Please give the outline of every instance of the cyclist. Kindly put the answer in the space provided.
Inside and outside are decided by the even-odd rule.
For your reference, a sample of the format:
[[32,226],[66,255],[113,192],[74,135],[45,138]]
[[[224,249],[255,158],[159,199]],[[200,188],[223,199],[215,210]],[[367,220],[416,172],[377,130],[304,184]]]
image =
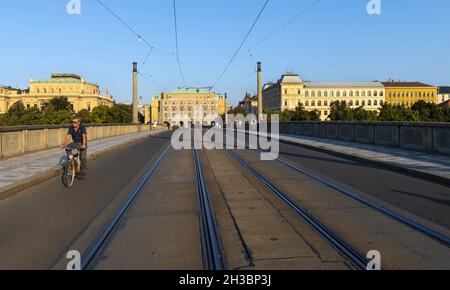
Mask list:
[[[87,173],[87,131],[85,126],[81,124],[81,121],[79,117],[75,116],[72,121],[72,125],[69,129],[62,149],[70,148],[71,149],[76,149],[74,148],[80,149],[81,171],[77,178],[83,179]],[[69,142],[72,140],[72,143]]]

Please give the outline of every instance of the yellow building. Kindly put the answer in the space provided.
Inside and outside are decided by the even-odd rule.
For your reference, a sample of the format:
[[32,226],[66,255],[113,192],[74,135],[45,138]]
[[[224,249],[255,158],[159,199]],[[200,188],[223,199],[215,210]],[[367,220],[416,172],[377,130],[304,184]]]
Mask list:
[[21,90],[12,88],[13,87],[0,86],[0,114],[7,112],[7,111],[13,103],[15,103],[14,99],[15,100],[21,96],[22,92]]
[[50,99],[57,97],[67,97],[69,102],[71,103],[75,112],[78,112],[84,109],[91,110],[96,107],[101,105],[112,106],[114,101],[112,97],[107,94],[102,96],[98,85],[86,82],[81,76],[73,74],[53,74],[49,79],[38,81],[30,80],[28,91],[13,90],[4,88],[0,89],[0,113],[5,113],[15,102],[22,101],[27,108],[33,107],[42,108]]
[[330,114],[331,108],[331,104],[336,101],[345,101],[351,108],[363,107],[367,110],[378,111],[385,101],[385,89],[381,82],[313,82],[303,81],[297,74],[286,74],[276,83],[269,83],[264,86],[263,91],[263,107],[272,111],[294,110],[302,104],[306,110],[310,111],[317,110],[322,120],[326,120]]
[[423,100],[427,102],[436,103],[437,101],[437,87],[431,85],[425,84],[418,82],[398,82],[391,81],[383,83],[386,91],[386,102],[390,104],[403,105],[410,107],[419,100]]
[[152,115],[151,120],[161,124],[163,124],[167,122],[172,125],[178,125],[180,119],[181,119],[194,123],[201,120],[205,124],[209,124],[215,120],[217,116],[225,114],[226,110],[226,99],[223,95],[215,93],[205,89],[197,88],[192,88],[188,89],[180,89],[170,92],[163,92],[160,99],[157,97],[152,99],[151,108]]

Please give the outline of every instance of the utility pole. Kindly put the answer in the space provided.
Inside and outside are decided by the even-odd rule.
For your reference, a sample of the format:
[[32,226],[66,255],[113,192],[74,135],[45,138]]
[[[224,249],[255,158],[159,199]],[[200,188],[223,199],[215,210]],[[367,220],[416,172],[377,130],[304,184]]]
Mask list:
[[258,120],[262,121],[263,109],[263,100],[262,95],[263,91],[262,86],[262,71],[261,62],[258,62],[257,65],[257,88],[258,106]]
[[137,66],[137,62],[134,62],[133,65],[133,99],[132,103],[133,113],[133,124],[137,124],[139,123],[138,112],[138,79],[137,75],[138,73]]

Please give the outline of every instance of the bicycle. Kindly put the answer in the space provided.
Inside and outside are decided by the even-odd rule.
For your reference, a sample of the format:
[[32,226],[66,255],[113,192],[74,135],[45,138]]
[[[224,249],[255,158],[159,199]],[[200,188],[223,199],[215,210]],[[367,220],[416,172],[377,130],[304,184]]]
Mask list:
[[81,169],[80,153],[80,149],[78,148],[74,148],[66,147],[67,157],[67,162],[64,168],[64,172],[62,178],[63,184],[67,187],[69,188],[73,186],[75,179],[76,176],[80,173]]

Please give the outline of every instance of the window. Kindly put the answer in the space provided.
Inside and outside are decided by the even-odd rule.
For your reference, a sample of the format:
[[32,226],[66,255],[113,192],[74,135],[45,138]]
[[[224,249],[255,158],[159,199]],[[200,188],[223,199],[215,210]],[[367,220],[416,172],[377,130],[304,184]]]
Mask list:
[[368,101],[368,106],[371,106],[372,104],[371,100]]
[[338,90],[336,93],[337,98],[338,97],[340,97],[340,92]]
[[328,106],[328,101],[326,99],[324,102],[324,106]]
[[318,95],[316,96],[321,97],[322,97],[322,92],[320,91],[318,91]]
[[315,91],[312,91],[311,96],[311,97],[315,97],[316,95]]
[[347,91],[344,91],[343,93],[343,97],[347,97]]
[[311,107],[312,105],[314,107],[316,103],[314,102],[316,101],[312,101],[311,103]]
[[330,94],[331,97],[334,97],[334,91],[331,91]]
[[300,89],[299,91],[298,89],[298,95],[302,94],[301,93]]
[[353,97],[354,96],[354,92],[352,91],[350,91],[350,97]]
[[365,100],[363,100],[361,105],[363,106],[367,105],[366,104]]
[[360,101],[358,99],[356,102],[356,106],[360,106]]
[[364,91],[363,90],[361,96],[364,97],[366,96],[366,92]]
[[370,91],[369,90],[367,96],[371,97],[372,96],[372,92]]
[[318,105],[319,107],[322,106],[322,101],[318,101]]
[[373,96],[377,97],[378,96],[378,92],[376,91],[375,90]]
[[360,92],[358,91],[356,91],[356,95],[355,93],[356,97],[360,97]]
[[384,95],[383,91],[380,91],[379,95],[382,96]]
[[309,107],[309,101],[306,101],[305,104],[306,107]]
[[349,106],[353,106],[354,104],[355,103],[351,100],[350,99]]
[[305,91],[305,97],[309,97],[309,91]]
[[378,106],[378,101],[376,99],[374,102],[374,106]]

